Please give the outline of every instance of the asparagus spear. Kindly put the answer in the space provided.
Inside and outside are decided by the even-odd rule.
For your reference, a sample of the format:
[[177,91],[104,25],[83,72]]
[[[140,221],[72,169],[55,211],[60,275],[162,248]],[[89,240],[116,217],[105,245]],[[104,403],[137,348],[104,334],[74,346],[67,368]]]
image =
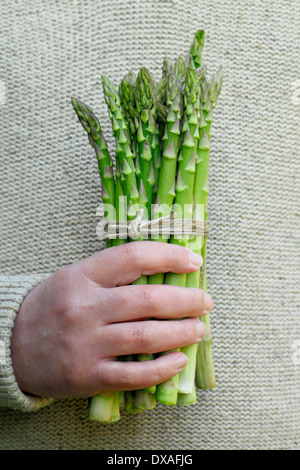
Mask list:
[[[200,90],[198,77],[195,71],[192,67],[187,67],[186,73],[184,95],[185,118],[182,130],[183,137],[181,154],[179,158],[177,182],[176,184],[175,211],[181,213],[181,218],[188,218],[192,217],[192,203],[195,168],[195,158],[197,150],[199,137],[199,127],[198,118],[200,103]],[[159,385],[156,393],[157,399],[163,403],[173,405],[177,404],[179,373],[175,377]],[[167,273],[165,283],[171,285],[186,286],[186,274],[181,274]],[[171,237],[170,243],[176,243],[182,246],[186,246],[188,242],[188,236],[177,238]],[[193,368],[195,364],[191,362],[186,365],[188,371]]]
[[123,113],[118,92],[112,83],[102,75],[102,82],[105,99],[109,110],[109,116],[111,120],[113,133],[116,140],[116,158],[119,160],[122,173],[124,177],[124,192],[128,199],[128,205],[129,203],[130,199],[133,205],[138,203],[139,196],[133,159],[135,155],[132,150],[131,143],[129,139],[129,131]]
[[[137,161],[139,170],[138,179],[139,186],[140,202],[145,205],[149,220],[151,217],[151,207],[153,194],[153,190],[155,183],[155,176],[153,164],[153,157],[156,149],[155,124],[154,118],[156,111],[156,89],[155,84],[148,70],[144,67],[139,71],[136,82],[135,93],[135,108],[138,119],[138,127],[136,132],[137,152]],[[134,404],[136,408],[147,409],[151,409],[155,406],[156,400],[154,394],[157,386],[153,386],[143,390],[138,390],[135,395]],[[138,361],[154,359],[152,355],[138,355]]]
[[[80,122],[87,133],[91,145],[94,149],[97,157],[99,173],[101,178],[102,190],[102,199],[107,209],[106,216],[109,220],[113,218],[112,210],[115,200],[115,188],[113,171],[112,169],[113,165],[104,136],[101,129],[100,123],[98,119],[91,108],[77,98],[72,98],[72,104]],[[118,410],[118,402],[119,396],[118,392],[103,392],[90,399],[90,418],[97,421],[105,423],[117,421],[120,417]],[[111,247],[111,241],[107,239],[106,247]],[[122,242],[118,238],[117,242]]]
[[[210,145],[211,127],[213,108],[216,106],[218,97],[221,90],[223,78],[222,68],[220,68],[207,84],[204,82],[203,87],[204,91],[203,98],[203,113],[206,123],[203,129],[198,151],[199,163],[199,170],[196,175],[197,187],[198,189],[195,198],[195,203],[203,206],[204,210],[204,221],[208,220],[207,200],[208,192],[208,175],[209,155]],[[202,316],[202,320],[206,323],[208,333],[199,345],[197,354],[196,371],[196,383],[198,388],[209,389],[215,387],[215,379],[212,352],[212,339],[210,334],[210,325],[209,314]],[[201,252],[203,259],[201,282],[200,287],[207,291],[206,278],[206,253],[207,239],[204,237],[201,248]]]
[[[154,93],[154,83],[147,69],[143,68],[138,75],[135,86],[134,85],[134,77],[127,75],[123,80],[119,88],[122,97],[123,111],[119,95],[111,83],[106,79],[102,79],[103,87],[110,113],[117,140],[119,141],[118,128],[114,119],[113,113],[117,111],[119,115],[115,114],[115,120],[119,119],[118,126],[125,128],[125,119],[129,122],[131,131],[136,130],[133,141],[137,151],[137,161],[139,165],[139,170],[137,175],[132,160],[132,172],[130,176],[134,173],[135,184],[139,186],[138,197],[134,199],[132,190],[127,192],[129,203],[128,218],[135,218],[136,214],[135,206],[146,206],[149,215],[152,199],[152,192],[154,184],[154,173],[151,161],[152,157],[149,143],[149,139],[152,145],[152,137],[154,126],[154,120],[152,116],[150,108],[155,112]],[[134,401],[139,404],[139,409],[153,407],[153,397],[148,397],[149,392],[141,390],[134,393],[127,393],[126,410],[136,411],[137,407],[134,405]],[[142,276],[132,284],[147,284],[147,276]],[[127,145],[125,149],[120,145],[120,148],[125,151],[124,159],[128,158],[128,152],[130,137],[127,140]],[[122,171],[124,178],[126,191],[126,172],[123,164]],[[119,161],[122,161],[123,156],[121,151],[117,154]],[[109,97],[112,97],[117,109],[115,111],[112,101]],[[136,125],[138,116],[139,120],[138,129]],[[133,187],[133,177],[131,184]],[[129,135],[127,126],[127,135]],[[129,152],[131,158],[133,155]]]
[[[206,160],[202,161],[203,160],[199,154],[199,149],[205,149],[207,139],[204,139],[203,129],[207,124],[204,118],[202,110],[200,106],[198,117],[199,136],[203,136],[199,140],[198,150],[195,169],[195,175],[193,193],[193,217],[195,220],[199,219],[203,221],[204,219],[204,213],[200,211],[201,206],[199,200],[201,192],[201,178],[205,177],[205,171],[208,170],[208,160],[207,163],[207,169],[205,165]],[[182,347],[182,351],[188,358],[188,367],[185,367],[180,373],[178,387],[179,392],[193,396],[193,392],[195,380],[196,359],[197,353],[197,344]],[[186,287],[193,287],[198,288],[200,284],[200,269],[192,273],[188,273],[186,276]],[[194,251],[200,254],[203,242],[203,238],[199,236],[189,237],[188,247]],[[201,73],[197,74],[200,81],[204,79],[206,69],[202,68]]]
[[[166,120],[166,126],[164,142],[163,157],[158,189],[158,198],[156,206],[156,211],[154,210],[153,218],[168,214],[173,202],[175,194],[175,183],[177,160],[179,145],[181,108],[180,103],[180,92],[174,73],[168,77],[167,100],[168,112]],[[162,284],[164,280],[164,274],[155,274],[157,275],[148,276],[148,283],[153,284]],[[168,238],[160,236],[159,235],[158,240],[168,242]],[[146,388],[146,391],[155,392],[156,387]]]
[[133,141],[135,153],[137,153],[137,137],[136,133],[138,128],[138,117],[135,105],[135,97],[136,77],[132,72],[128,72],[125,76],[121,82],[119,86],[119,94],[125,119],[126,119]]
[[103,133],[98,119],[95,115],[90,107],[78,99],[73,97],[72,100],[72,104],[80,122],[87,133],[91,145],[95,150],[98,163],[99,174],[100,174],[103,185],[103,189],[102,198],[104,202],[113,206],[114,204],[114,178],[112,169],[113,165]]

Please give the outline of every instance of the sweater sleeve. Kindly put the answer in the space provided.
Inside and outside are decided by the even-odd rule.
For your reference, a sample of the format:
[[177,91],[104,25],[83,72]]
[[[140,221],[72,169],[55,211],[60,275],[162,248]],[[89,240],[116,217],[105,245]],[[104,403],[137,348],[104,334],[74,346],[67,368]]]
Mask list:
[[0,275],[0,407],[7,407],[24,411],[34,411],[47,405],[53,401],[53,399],[28,395],[21,391],[16,381],[13,370],[10,345],[13,326],[14,322],[24,298],[34,287],[50,274],[40,274],[38,275],[15,276],[5,275]]

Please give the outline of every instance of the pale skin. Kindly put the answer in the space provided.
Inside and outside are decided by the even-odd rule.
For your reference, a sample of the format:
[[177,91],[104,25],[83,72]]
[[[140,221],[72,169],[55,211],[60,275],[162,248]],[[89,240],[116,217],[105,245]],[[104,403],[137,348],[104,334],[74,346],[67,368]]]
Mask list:
[[[163,272],[186,273],[198,270],[202,263],[202,257],[178,245],[141,241],[106,249],[80,261],[62,268],[33,289],[24,299],[14,325],[11,344],[13,365],[17,382],[24,392],[46,397],[89,397],[106,390],[136,390],[160,383],[177,374],[186,365],[186,356],[180,352],[172,352],[147,362],[119,362],[117,356],[142,353],[158,353],[200,342],[206,332],[206,325],[197,318],[209,312],[213,306],[211,296],[200,289],[162,285],[129,285],[143,274],[148,275]],[[184,319],[180,321],[163,322],[162,319]]]

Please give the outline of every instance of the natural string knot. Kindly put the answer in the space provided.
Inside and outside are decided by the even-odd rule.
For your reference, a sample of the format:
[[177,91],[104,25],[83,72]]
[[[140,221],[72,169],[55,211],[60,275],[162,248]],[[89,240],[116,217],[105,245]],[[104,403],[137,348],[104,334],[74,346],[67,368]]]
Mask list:
[[127,233],[129,238],[139,238],[141,235],[141,230],[142,232],[143,227],[148,226],[148,220],[143,223],[142,222],[144,211],[142,208],[137,214],[136,218],[129,222],[128,227]]
[[154,238],[158,235],[170,236],[174,236],[178,238],[191,235],[196,236],[207,236],[209,231],[208,227],[206,222],[189,218],[184,219],[176,218],[177,214],[174,212],[166,216],[150,220],[143,220],[144,210],[141,208],[136,217],[130,221],[118,221],[108,220],[104,218],[104,209],[100,206],[96,214],[102,217],[101,218],[97,225],[96,232],[99,239],[103,241],[109,239],[128,239],[126,238],[135,239],[149,237]]

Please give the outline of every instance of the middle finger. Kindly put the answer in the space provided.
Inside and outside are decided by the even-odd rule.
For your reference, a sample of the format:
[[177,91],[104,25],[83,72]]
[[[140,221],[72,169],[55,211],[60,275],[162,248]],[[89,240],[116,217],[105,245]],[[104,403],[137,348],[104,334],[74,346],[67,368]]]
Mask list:
[[205,323],[197,319],[186,319],[177,321],[156,321],[152,320],[136,322],[117,323],[105,326],[101,328],[99,341],[106,357],[111,357],[134,354],[146,354],[157,353],[183,347],[200,342],[207,330]]

